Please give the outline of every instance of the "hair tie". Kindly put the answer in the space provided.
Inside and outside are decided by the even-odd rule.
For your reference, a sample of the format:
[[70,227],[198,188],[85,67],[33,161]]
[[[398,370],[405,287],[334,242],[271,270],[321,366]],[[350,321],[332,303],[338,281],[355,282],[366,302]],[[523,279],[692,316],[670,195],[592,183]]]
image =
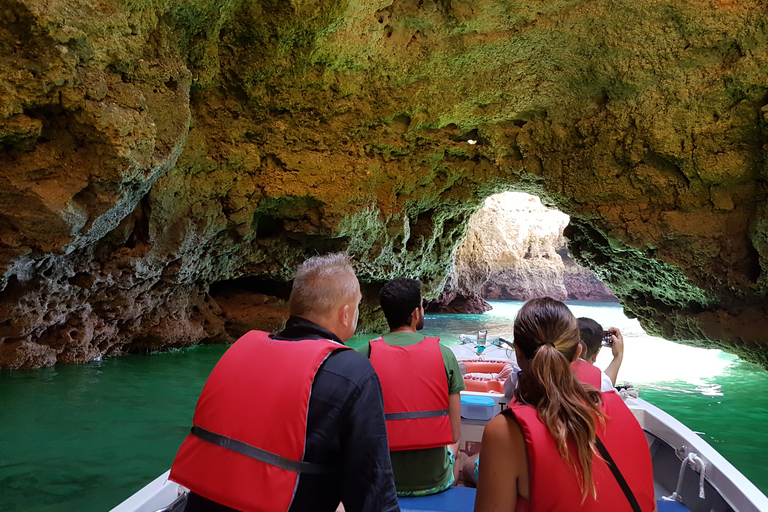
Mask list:
[[533,359],[539,351],[544,345],[549,345],[553,347],[555,347],[554,343],[550,342],[546,342],[541,344],[536,347],[535,348],[530,358],[528,359]]

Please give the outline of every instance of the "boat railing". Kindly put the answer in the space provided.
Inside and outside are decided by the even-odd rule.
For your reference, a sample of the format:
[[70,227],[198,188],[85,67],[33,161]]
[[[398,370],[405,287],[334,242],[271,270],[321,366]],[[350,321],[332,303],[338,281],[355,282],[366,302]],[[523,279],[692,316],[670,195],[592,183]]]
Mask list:
[[179,512],[183,511],[187,503],[188,496],[188,492],[182,492],[172,503],[167,506],[157,510],[154,512]]

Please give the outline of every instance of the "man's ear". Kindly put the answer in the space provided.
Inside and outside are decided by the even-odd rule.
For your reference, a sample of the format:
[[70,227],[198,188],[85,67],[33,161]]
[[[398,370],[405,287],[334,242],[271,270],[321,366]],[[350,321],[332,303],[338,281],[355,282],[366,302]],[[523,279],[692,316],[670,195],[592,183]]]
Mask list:
[[417,323],[419,318],[420,308],[421,307],[416,307],[412,312],[410,316],[411,322],[411,324]]
[[341,308],[339,310],[339,315],[338,319],[341,326],[347,327],[351,324],[352,320],[351,308],[347,303]]

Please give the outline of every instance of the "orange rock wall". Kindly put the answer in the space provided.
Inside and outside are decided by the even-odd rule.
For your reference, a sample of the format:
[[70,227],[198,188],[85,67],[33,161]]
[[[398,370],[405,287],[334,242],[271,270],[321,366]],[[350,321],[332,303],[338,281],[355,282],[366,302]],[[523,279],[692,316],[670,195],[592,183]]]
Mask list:
[[571,216],[570,251],[611,286],[630,314],[638,315],[647,329],[685,342],[721,346],[766,365],[766,259],[765,114],[768,101],[768,34],[762,1],[538,1],[444,0],[276,2],[249,0],[78,0],[74,1],[2,0],[0,11],[0,366],[16,368],[85,361],[104,355],[230,340],[246,322],[233,308],[232,295],[250,293],[255,326],[270,328],[284,310],[284,288],[298,262],[317,252],[349,250],[368,291],[362,325],[375,329],[375,288],[387,278],[404,275],[422,278],[435,296],[465,235],[468,219],[488,195],[506,190],[528,191]]

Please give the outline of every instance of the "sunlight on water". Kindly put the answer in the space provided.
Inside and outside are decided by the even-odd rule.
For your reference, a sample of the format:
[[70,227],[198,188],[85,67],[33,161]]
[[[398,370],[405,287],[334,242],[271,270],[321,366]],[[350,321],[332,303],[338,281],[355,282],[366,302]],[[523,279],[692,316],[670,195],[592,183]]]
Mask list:
[[[702,394],[715,395],[719,393],[719,388],[703,380],[720,375],[739,359],[735,356],[720,351],[687,346],[647,335],[637,320],[626,318],[619,303],[569,302],[568,306],[576,317],[591,317],[605,328],[616,327],[622,332],[625,342],[624,357],[618,381],[628,381],[638,386],[677,381],[699,386]],[[428,314],[425,319],[424,334],[441,336],[445,343],[458,343],[459,334],[473,332],[478,329],[488,329],[488,337],[495,338],[500,336],[512,341],[513,321],[523,302],[516,301],[491,301],[492,310],[482,315],[458,315]],[[597,360],[597,365],[603,369],[611,362],[612,356],[609,348],[603,348]],[[357,336],[353,344],[357,343],[370,337]]]

